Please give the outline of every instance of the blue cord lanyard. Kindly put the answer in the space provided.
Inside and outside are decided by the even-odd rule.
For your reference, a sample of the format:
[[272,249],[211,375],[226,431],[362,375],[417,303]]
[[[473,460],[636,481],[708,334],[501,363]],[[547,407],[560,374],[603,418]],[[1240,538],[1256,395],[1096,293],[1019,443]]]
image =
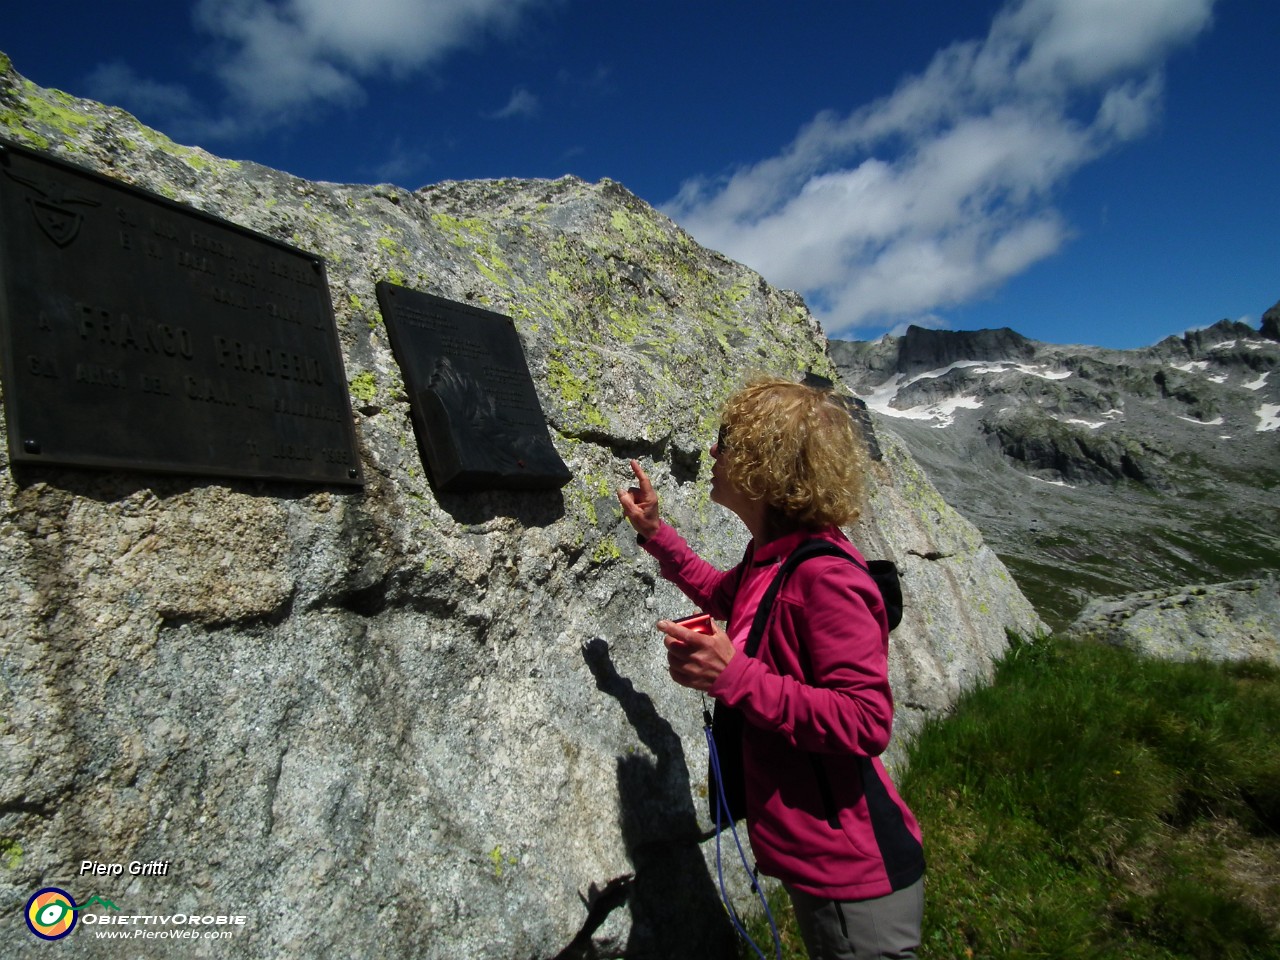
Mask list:
[[734,822],[730,817],[728,803],[725,796],[718,755],[712,731],[712,717],[704,693],[702,697],[704,725],[704,735],[707,743],[709,764],[717,791],[716,816],[716,869],[721,897],[735,930],[746,942],[760,960],[767,960],[763,951],[748,934],[730,899],[724,880],[721,839],[725,820],[733,837],[741,863],[750,880],[751,887],[762,906],[772,934],[776,960],[782,960],[782,950],[779,932],[755,872],[749,864]]

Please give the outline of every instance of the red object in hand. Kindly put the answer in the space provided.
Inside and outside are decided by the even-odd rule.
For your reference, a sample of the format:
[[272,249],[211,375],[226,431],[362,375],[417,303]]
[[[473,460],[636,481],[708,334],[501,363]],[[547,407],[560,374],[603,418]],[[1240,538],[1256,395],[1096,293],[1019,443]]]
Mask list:
[[711,616],[708,614],[696,614],[691,616],[671,621],[674,623],[704,635],[710,636],[714,635],[714,629]]

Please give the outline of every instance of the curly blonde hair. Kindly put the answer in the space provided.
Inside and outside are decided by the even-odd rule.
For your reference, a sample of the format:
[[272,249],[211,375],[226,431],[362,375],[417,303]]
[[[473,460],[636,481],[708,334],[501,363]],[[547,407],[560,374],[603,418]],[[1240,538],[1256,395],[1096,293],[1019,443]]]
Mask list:
[[852,523],[860,516],[866,469],[865,448],[849,413],[830,392],[776,377],[756,377],[727,400],[722,413],[723,446],[720,451],[726,478],[749,498],[761,500],[790,520],[809,529]]

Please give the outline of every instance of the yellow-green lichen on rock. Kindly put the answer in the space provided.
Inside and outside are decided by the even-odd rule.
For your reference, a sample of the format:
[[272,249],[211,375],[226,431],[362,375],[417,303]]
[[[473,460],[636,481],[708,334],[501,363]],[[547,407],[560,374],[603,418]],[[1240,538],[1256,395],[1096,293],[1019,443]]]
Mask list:
[[366,404],[371,403],[377,396],[377,378],[371,371],[364,371],[352,378],[349,384],[349,388],[352,398]]
[[5,837],[0,839],[0,864],[7,870],[16,870],[22,862],[24,850],[20,842],[13,838]]

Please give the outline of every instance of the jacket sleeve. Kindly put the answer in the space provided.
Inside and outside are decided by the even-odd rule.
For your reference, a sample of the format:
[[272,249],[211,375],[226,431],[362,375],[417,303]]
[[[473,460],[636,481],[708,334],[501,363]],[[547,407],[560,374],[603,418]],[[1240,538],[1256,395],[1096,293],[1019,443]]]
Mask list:
[[642,542],[641,547],[658,561],[661,576],[679,588],[698,608],[719,620],[728,620],[739,579],[739,568],[735,567],[728,571],[720,571],[695,553],[681,536],[663,521],[655,534]]
[[735,655],[710,690],[711,695],[742,711],[750,724],[779,733],[798,750],[877,756],[887,747],[892,729],[893,703],[888,680],[887,628],[872,612],[866,590],[875,588],[850,575],[848,565],[826,565],[796,593],[779,595],[770,642],[770,661]]

